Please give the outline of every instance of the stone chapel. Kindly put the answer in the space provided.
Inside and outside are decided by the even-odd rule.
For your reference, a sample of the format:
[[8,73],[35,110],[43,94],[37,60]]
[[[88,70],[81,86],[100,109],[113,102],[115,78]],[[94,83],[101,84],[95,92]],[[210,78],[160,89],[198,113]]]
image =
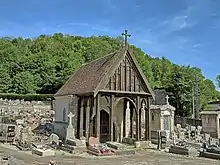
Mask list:
[[67,126],[70,119],[68,116],[69,113],[73,114],[72,122],[74,137],[78,139],[85,138],[87,142],[90,136],[99,138],[100,142],[113,141],[122,142],[123,137],[136,139],[136,141],[150,141],[151,137],[151,123],[150,104],[151,100],[155,98],[154,92],[151,88],[146,78],[136,60],[129,45],[126,45],[125,47],[118,51],[102,57],[84,65],[69,78],[69,79],[60,89],[55,95],[55,120],[57,133],[65,139]]

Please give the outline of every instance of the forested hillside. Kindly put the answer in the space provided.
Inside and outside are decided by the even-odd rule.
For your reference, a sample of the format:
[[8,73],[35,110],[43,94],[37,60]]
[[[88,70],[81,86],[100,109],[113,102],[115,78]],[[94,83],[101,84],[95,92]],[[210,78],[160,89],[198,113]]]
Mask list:
[[[90,61],[119,49],[121,47],[122,43],[120,38],[113,38],[106,36],[84,38],[77,36],[68,36],[61,34],[55,34],[51,36],[42,35],[35,39],[9,38],[0,38],[0,55],[1,59],[0,72],[0,93],[6,93],[29,94],[33,93],[46,94],[54,94],[63,84],[82,64]],[[187,116],[191,114],[192,110],[192,105],[196,76],[199,84],[199,99],[200,109],[202,109],[206,106],[208,101],[214,100],[220,98],[219,92],[216,91],[215,86],[211,80],[206,79],[202,74],[201,69],[188,66],[181,66],[174,64],[166,58],[153,58],[149,55],[147,55],[139,48],[133,47],[134,53],[146,76],[152,87],[163,87],[174,94],[171,100],[172,104],[179,110],[178,114]]]

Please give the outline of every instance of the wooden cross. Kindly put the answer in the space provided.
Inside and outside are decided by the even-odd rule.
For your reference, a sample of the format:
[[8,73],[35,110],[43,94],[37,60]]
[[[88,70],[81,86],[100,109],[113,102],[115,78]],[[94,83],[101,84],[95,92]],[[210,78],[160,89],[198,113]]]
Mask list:
[[128,30],[124,30],[126,31],[123,33],[122,32],[122,36],[124,36],[125,40],[125,47],[127,44],[128,37],[132,37],[130,36],[132,35],[128,34]]
[[72,126],[72,118],[76,115],[71,114],[73,113],[71,112],[67,115],[69,118],[69,126]]

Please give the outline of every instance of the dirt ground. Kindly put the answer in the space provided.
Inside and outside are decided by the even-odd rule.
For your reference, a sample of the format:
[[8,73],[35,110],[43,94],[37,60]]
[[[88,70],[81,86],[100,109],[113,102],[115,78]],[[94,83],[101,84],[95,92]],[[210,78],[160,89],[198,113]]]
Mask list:
[[14,149],[0,145],[0,156],[6,155],[10,155],[16,158],[16,159],[24,161],[25,164],[30,165],[48,165],[49,160],[56,160],[58,161],[58,165],[220,165],[220,161],[210,159],[200,158],[192,158],[185,156],[178,155],[161,152],[152,150],[142,151],[137,151],[136,155],[119,156],[103,157],[99,157],[93,156],[86,154],[78,156],[69,154],[59,153],[54,157],[41,157],[33,155],[30,153],[19,151],[17,151]]

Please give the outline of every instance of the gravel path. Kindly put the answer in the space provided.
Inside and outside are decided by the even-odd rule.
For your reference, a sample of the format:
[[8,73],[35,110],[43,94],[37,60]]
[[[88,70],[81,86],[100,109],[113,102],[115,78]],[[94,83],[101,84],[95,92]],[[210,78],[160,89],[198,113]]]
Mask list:
[[14,157],[19,160],[21,160],[27,165],[48,165],[49,160],[56,160],[58,161],[58,165],[220,165],[220,161],[209,159],[193,157],[194,158],[185,156],[172,154],[156,151],[151,150],[143,151],[138,151],[136,155],[119,156],[101,157],[92,156],[87,154],[84,154],[79,156],[67,154],[58,153],[55,157],[41,157],[20,151],[17,151],[14,149],[0,145],[0,156],[5,155],[10,155]]

